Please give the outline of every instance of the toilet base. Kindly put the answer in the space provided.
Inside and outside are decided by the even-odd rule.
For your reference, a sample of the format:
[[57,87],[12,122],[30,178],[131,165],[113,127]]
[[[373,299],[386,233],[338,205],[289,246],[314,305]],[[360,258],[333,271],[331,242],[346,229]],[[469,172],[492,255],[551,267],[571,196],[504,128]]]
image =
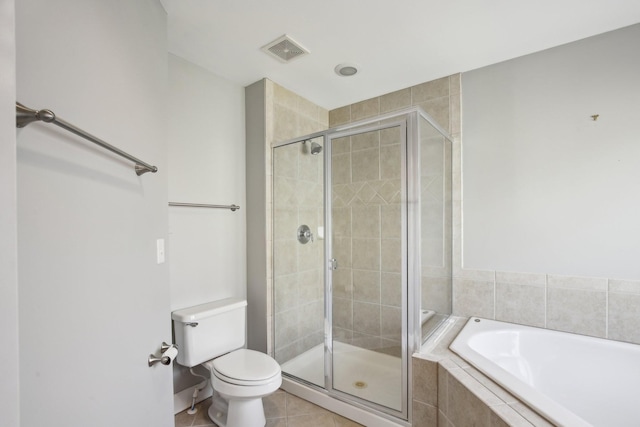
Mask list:
[[214,391],[212,403],[208,411],[209,418],[220,427],[264,427],[266,422],[263,405],[261,397],[248,399],[234,399],[228,401]]

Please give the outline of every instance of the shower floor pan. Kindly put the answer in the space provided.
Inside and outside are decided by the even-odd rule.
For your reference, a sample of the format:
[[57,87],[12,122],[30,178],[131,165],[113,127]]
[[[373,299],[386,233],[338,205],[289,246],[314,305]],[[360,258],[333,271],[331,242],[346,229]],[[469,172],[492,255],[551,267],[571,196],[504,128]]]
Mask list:
[[[401,359],[397,357],[354,346],[340,342],[334,342],[333,389],[338,390],[392,409],[401,410]],[[281,365],[282,371],[289,374],[324,388],[324,344],[320,344]]]

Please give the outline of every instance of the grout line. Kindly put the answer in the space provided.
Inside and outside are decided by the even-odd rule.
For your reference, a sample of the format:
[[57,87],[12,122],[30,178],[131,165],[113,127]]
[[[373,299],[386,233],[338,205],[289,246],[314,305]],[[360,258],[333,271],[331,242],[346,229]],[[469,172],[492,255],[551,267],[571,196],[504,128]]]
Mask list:
[[545,279],[544,306],[544,327],[547,328],[548,318],[548,274],[545,274]]
[[496,318],[497,312],[497,274],[495,270],[493,272],[493,320],[497,319]]
[[607,279],[607,287],[605,295],[605,338],[609,338],[609,302],[610,280],[612,279]]

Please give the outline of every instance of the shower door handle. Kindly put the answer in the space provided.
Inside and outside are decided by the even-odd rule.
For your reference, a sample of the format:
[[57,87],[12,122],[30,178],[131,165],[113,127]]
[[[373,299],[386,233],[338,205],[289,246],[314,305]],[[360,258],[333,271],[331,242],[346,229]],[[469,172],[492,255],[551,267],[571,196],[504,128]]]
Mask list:
[[333,258],[329,260],[329,269],[332,270],[337,270],[338,268],[338,263],[336,259],[334,258]]

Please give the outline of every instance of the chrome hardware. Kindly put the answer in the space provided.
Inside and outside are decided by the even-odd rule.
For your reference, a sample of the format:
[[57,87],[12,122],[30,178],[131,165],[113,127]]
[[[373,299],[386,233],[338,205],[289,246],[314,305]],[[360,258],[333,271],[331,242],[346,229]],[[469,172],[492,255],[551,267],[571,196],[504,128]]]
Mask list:
[[307,225],[301,225],[297,230],[297,237],[298,241],[302,244],[307,244],[310,240],[313,244],[314,239],[313,234],[310,229]]
[[171,365],[172,359],[168,356],[163,355],[170,349],[173,348],[178,349],[177,345],[173,344],[168,344],[164,341],[161,346],[161,355],[157,356],[151,353],[148,358],[148,366],[150,367],[156,363],[160,363],[164,365]]
[[334,258],[333,258],[329,260],[329,269],[332,270],[337,270],[338,268],[338,263],[336,259]]
[[170,349],[170,348],[175,347],[177,350],[178,348],[179,347],[175,344],[168,344],[165,342],[163,342],[161,346],[161,352],[163,353]]
[[195,327],[198,326],[198,322],[188,322],[190,323],[185,323],[186,327],[187,326]]
[[23,128],[35,121],[40,121],[53,124],[62,128],[95,144],[135,163],[134,169],[135,173],[139,176],[147,172],[157,173],[158,168],[135,157],[83,130],[59,118],[50,110],[46,109],[38,110],[31,109],[21,104],[16,102],[16,127]]
[[211,204],[189,203],[173,202],[169,202],[169,206],[176,207],[184,207],[207,208],[211,208],[230,209],[233,213],[241,207],[235,204],[229,205],[217,205]]

